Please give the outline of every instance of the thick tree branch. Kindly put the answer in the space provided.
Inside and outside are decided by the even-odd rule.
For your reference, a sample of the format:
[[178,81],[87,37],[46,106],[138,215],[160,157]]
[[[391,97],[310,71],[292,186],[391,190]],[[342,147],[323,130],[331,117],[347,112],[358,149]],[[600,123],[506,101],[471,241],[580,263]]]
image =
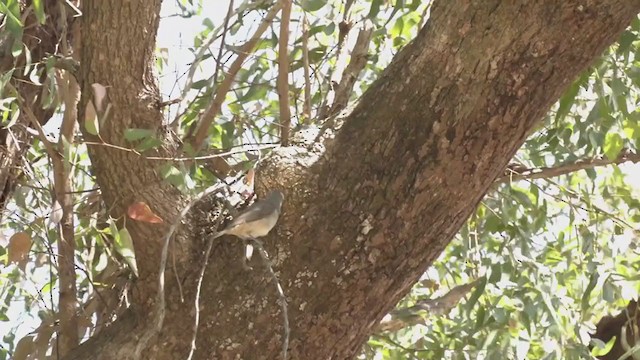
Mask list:
[[[364,94],[324,153],[289,147],[276,148],[273,156],[263,161],[261,181],[266,187],[287,189],[287,199],[277,227],[264,241],[287,297],[292,336],[288,352],[296,359],[353,358],[383,316],[393,308],[453,237],[549,107],[577,75],[611,43],[640,10],[639,0],[605,0],[588,3],[576,0],[531,2],[522,0],[515,2],[435,3],[428,23],[414,41],[400,52],[374,85]],[[214,244],[211,261],[203,280],[202,298],[212,299],[200,313],[200,328],[207,336],[199,336],[195,358],[278,358],[282,344],[282,314],[267,271],[255,269],[248,274],[241,265],[241,244],[221,241]],[[148,88],[155,90],[147,64],[151,59],[156,11],[150,19],[128,13],[150,3],[159,9],[159,2],[131,1],[100,2],[88,0],[87,26],[95,29],[86,37],[94,48],[83,53],[83,80],[112,86],[118,119],[105,130],[111,144],[123,145],[120,135],[125,127],[151,127],[161,123],[161,114],[149,113]],[[164,219],[175,219],[186,200],[169,187],[145,180],[156,180],[151,163],[96,146],[91,153],[100,186],[115,214],[136,197],[146,198]],[[168,283],[165,328],[143,357],[165,360],[188,353],[193,315],[190,307],[180,302],[176,285]],[[148,320],[124,315],[120,321],[91,342],[73,358],[127,358],[140,338],[130,336]],[[206,232],[194,234],[187,225],[176,236],[177,272],[184,275],[185,303],[192,304],[197,274],[182,271],[194,258],[184,255],[201,251]],[[167,229],[126,223],[134,229],[137,255],[144,259],[146,273],[156,276],[162,236]],[[105,28],[132,27],[141,38],[143,56],[133,56],[136,48],[99,33]],[[131,313],[144,315],[156,293],[141,269],[140,292]],[[204,225],[212,222],[206,211],[192,214]],[[110,58],[100,52],[108,48]]]

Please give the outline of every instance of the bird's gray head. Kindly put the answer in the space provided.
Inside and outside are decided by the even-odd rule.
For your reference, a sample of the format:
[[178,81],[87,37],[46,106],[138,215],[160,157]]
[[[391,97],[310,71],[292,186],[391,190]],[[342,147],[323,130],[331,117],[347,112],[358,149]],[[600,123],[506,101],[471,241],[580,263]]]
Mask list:
[[268,202],[274,205],[279,209],[281,208],[284,198],[284,194],[279,190],[274,190],[268,194],[264,200],[266,202]]

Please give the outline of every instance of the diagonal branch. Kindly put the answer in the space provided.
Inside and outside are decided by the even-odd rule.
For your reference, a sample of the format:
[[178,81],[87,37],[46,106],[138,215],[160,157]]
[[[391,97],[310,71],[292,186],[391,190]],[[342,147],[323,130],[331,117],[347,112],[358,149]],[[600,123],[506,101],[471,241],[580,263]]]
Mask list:
[[616,164],[621,164],[627,162],[637,163],[640,162],[640,154],[633,153],[623,150],[617,158],[612,160],[607,158],[597,157],[588,159],[584,159],[554,167],[530,168],[523,168],[518,165],[509,165],[502,176],[495,181],[501,183],[526,179],[535,179],[556,177],[578,171],[588,169]]
[[291,0],[281,0],[282,11],[279,40],[277,89],[279,98],[280,120],[280,137],[282,145],[287,147],[289,140],[289,135],[291,124],[291,116],[289,104],[289,85],[288,81],[289,67],[288,49],[289,31],[289,26],[291,11]]
[[339,112],[345,108],[352,93],[354,85],[367,62],[369,45],[373,35],[374,28],[370,22],[365,22],[357,37],[356,43],[352,51],[350,61],[343,73],[340,82],[334,87],[335,94],[334,101],[328,114],[331,115]]
[[254,49],[261,36],[270,25],[281,8],[281,2],[273,5],[262,22],[258,27],[250,40],[240,47],[237,54],[237,57],[230,67],[224,79],[217,89],[213,101],[200,117],[196,126],[195,133],[189,141],[194,151],[196,151],[200,149],[208,133],[209,128],[221,110],[222,103],[223,103],[227,94],[230,90],[233,82],[243,63]]
[[311,89],[310,70],[309,53],[308,49],[309,37],[309,24],[305,14],[303,21],[302,46],[303,60],[304,78],[305,82],[304,86],[305,92],[303,108],[303,115],[305,121],[311,119]]

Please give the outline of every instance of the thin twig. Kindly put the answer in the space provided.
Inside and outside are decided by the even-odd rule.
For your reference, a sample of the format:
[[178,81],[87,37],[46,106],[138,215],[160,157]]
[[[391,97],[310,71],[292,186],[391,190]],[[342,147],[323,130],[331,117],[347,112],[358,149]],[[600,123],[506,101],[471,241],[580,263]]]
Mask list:
[[271,8],[263,21],[258,27],[250,40],[240,47],[237,53],[237,57],[230,67],[228,72],[221,84],[216,90],[215,97],[209,106],[198,119],[194,136],[190,140],[193,151],[198,151],[202,145],[208,133],[210,126],[220,112],[222,104],[226,96],[230,89],[235,77],[242,67],[243,63],[255,47],[260,38],[269,26],[281,8],[281,3],[276,3]]
[[305,14],[303,21],[302,48],[305,88],[305,93],[303,107],[303,112],[304,120],[308,122],[311,117],[311,90],[310,69],[309,52],[308,48],[309,36],[309,24]]
[[256,238],[251,239],[254,243],[256,248],[267,268],[276,286],[277,291],[279,298],[279,302],[281,306],[283,317],[283,332],[284,332],[282,348],[283,360],[287,360],[287,353],[289,345],[289,341],[290,331],[287,306],[287,301],[282,287],[269,259],[268,254],[264,248],[261,242]]
[[11,83],[6,84],[8,89],[16,94],[16,99],[21,110],[25,113],[32,124],[36,129],[40,140],[45,148],[50,157],[59,156],[58,152],[53,146],[51,142],[47,137],[42,127],[37,118],[30,108],[25,102],[21,96],[18,91]]
[[[210,33],[209,37],[203,44],[196,55],[194,60],[189,69],[187,77],[187,82],[184,87],[180,96],[181,99],[186,99],[188,93],[191,89],[193,83],[193,79],[196,71],[205,54],[213,43],[220,35],[217,33],[223,28],[218,28]],[[179,105],[176,111],[176,115],[171,124],[177,124],[182,114],[180,111],[180,107]],[[231,17],[237,13],[237,11],[230,15],[227,16]],[[216,82],[216,76],[212,79]],[[221,50],[223,47],[221,44]]]
[[526,179],[535,179],[556,177],[568,174],[577,171],[615,164],[619,164],[627,162],[631,162],[636,163],[640,162],[640,154],[628,152],[623,150],[616,159],[611,160],[607,158],[596,158],[584,159],[554,167],[528,168],[523,169],[511,168],[507,168],[504,175],[496,180],[501,183]]
[[279,99],[280,121],[280,139],[283,146],[288,146],[291,124],[291,115],[289,101],[289,84],[288,80],[289,70],[288,47],[289,33],[289,28],[291,9],[291,0],[280,0],[282,11],[279,35],[278,66],[278,75],[276,85]]
[[159,333],[163,325],[165,314],[165,290],[164,286],[165,280],[164,275],[166,267],[168,255],[168,249],[170,241],[180,224],[182,219],[196,203],[204,197],[222,190],[227,185],[223,182],[211,186],[194,196],[181,211],[169,228],[163,240],[163,244],[159,269],[158,280],[158,289],[153,317],[152,327],[146,331],[136,346],[135,354],[135,358],[140,358],[142,352],[147,346],[150,340]]
[[146,156],[135,149],[122,147],[117,145],[111,144],[104,142],[97,142],[85,141],[81,143],[83,144],[97,146],[103,146],[123,151],[130,152],[144,158],[145,160],[168,161],[183,162],[205,160],[222,157],[233,155],[249,151],[270,149],[278,147],[280,145],[272,144],[264,145],[249,149],[238,149],[220,153],[201,156],[189,157],[173,157],[175,158],[168,157]]
[[217,87],[217,82],[218,76],[221,66],[221,61],[223,49],[225,46],[226,37],[228,30],[228,26],[231,15],[233,10],[234,0],[230,0],[228,9],[224,20],[222,36],[217,58],[216,59],[216,64],[214,72],[213,81]]

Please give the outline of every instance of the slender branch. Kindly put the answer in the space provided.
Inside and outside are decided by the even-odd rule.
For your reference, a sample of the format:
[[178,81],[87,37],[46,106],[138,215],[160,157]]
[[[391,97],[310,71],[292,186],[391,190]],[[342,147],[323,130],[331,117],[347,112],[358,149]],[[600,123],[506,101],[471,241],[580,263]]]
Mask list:
[[281,0],[282,11],[279,40],[278,63],[277,92],[278,90],[280,117],[280,139],[283,146],[288,146],[291,123],[291,117],[289,101],[289,84],[288,80],[289,70],[288,47],[289,33],[289,27],[291,11],[291,0]]
[[[60,353],[64,355],[77,346],[79,342],[78,330],[77,293],[75,255],[75,237],[72,186],[71,167],[70,159],[66,159],[62,156],[56,156],[52,161],[54,172],[54,180],[55,200],[60,206],[62,213],[60,221],[57,225],[59,234],[58,241],[58,270],[60,290],[59,295],[60,337],[61,341],[60,348]],[[75,126],[77,122],[77,106],[79,101],[80,91],[74,74],[66,70],[61,76],[60,88],[62,92],[65,109],[63,115],[58,143],[58,149],[66,153],[65,148],[73,143]],[[69,58],[72,52],[67,45],[67,29],[66,22],[64,22],[61,40],[63,54]],[[58,3],[63,18],[66,18],[66,6],[62,3]]]
[[368,50],[373,34],[374,28],[370,22],[366,21],[359,33],[354,47],[352,51],[350,61],[343,73],[340,82],[334,88],[335,96],[330,110],[329,115],[335,114],[345,108],[353,91],[353,88],[360,74],[366,65],[368,58]]
[[248,55],[253,51],[257,43],[262,35],[270,25],[281,8],[281,3],[276,3],[271,8],[262,22],[258,27],[250,40],[240,47],[235,60],[230,67],[228,72],[224,79],[216,91],[213,101],[200,117],[197,123],[194,136],[190,140],[191,146],[195,152],[200,149],[208,133],[209,128],[221,110],[222,103],[230,89],[235,77],[242,67],[243,62],[247,59]]
[[303,21],[302,45],[303,59],[303,64],[305,85],[305,93],[303,107],[303,112],[304,120],[308,121],[311,117],[311,90],[310,69],[309,52],[308,48],[309,38],[309,24],[305,14]]
[[530,168],[520,168],[516,165],[510,165],[506,170],[504,174],[495,181],[501,183],[526,179],[535,179],[556,177],[578,171],[593,168],[628,162],[636,163],[640,162],[640,154],[622,151],[616,159],[611,160],[607,158],[598,157],[589,159],[584,159],[554,167]]
[[217,87],[217,81],[219,73],[221,66],[221,61],[223,49],[225,46],[226,37],[228,30],[228,26],[230,18],[232,14],[234,2],[235,1],[231,0],[224,20],[222,36],[220,46],[218,50],[218,54],[216,60],[216,66],[214,72],[213,80]]
[[[180,96],[181,99],[186,99],[188,93],[191,89],[195,73],[205,54],[216,39],[219,37],[218,32],[222,30],[222,31],[226,32],[228,24],[226,21],[222,28],[217,28],[209,34],[209,37],[203,44],[196,55],[194,60],[189,69],[187,76],[187,82],[184,87]],[[183,113],[180,110],[180,105],[176,111],[176,115],[171,124],[178,124],[179,119]],[[225,35],[223,32],[222,37],[223,37],[220,49],[224,48],[224,39]],[[214,83],[217,79],[217,68],[213,79]],[[227,15],[228,18],[238,13],[237,11]],[[230,1],[230,7],[231,7],[234,1]],[[219,54],[218,60],[221,55]]]
[[242,149],[232,150],[220,153],[191,157],[173,157],[175,158],[168,157],[146,156],[135,149],[122,147],[117,145],[111,144],[104,142],[97,142],[85,141],[81,143],[83,144],[95,146],[103,146],[127,152],[130,152],[136,155],[143,157],[147,160],[162,161],[166,161],[183,162],[192,161],[205,160],[223,157],[250,151],[270,149],[278,147],[280,145],[272,144],[260,145],[250,149]]
[[27,116],[29,120],[36,129],[39,138],[45,148],[45,150],[52,158],[60,155],[54,147],[53,144],[47,138],[43,128],[37,119],[37,118],[29,106],[22,97],[17,90],[11,83],[6,84],[8,89],[16,94],[16,99],[20,108]]

